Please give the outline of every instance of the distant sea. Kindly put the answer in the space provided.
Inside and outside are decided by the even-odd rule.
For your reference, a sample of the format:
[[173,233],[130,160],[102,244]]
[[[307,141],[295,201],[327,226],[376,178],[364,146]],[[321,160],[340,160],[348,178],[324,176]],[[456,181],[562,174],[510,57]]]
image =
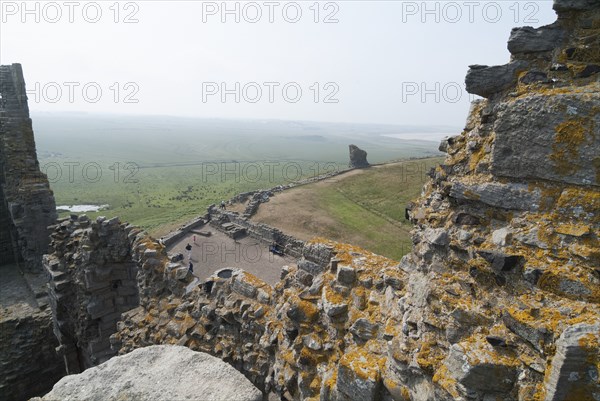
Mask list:
[[419,132],[414,133],[409,133],[387,134],[382,134],[382,136],[406,140],[418,140],[439,142],[445,137],[453,136],[457,134],[457,132],[451,133],[441,133]]

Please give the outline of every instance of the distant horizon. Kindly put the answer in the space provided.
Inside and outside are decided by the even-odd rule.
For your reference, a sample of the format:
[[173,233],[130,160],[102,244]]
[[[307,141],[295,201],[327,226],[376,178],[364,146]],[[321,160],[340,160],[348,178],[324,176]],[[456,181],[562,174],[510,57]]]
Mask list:
[[[437,134],[441,131],[449,130],[449,133],[442,133],[445,135],[461,132],[463,128],[444,124],[424,125],[391,123],[367,122],[334,121],[326,120],[296,119],[268,118],[236,117],[215,117],[182,115],[160,114],[127,113],[104,111],[95,112],[82,110],[62,110],[56,111],[38,110],[30,111],[30,116],[39,115],[74,115],[81,116],[85,115],[90,116],[117,116],[127,118],[148,118],[146,117],[177,119],[196,120],[208,121],[212,120],[223,121],[241,121],[264,122],[269,122],[310,123],[328,125],[339,125],[381,127],[387,127],[400,128],[410,130],[423,130],[418,132],[433,134]],[[399,134],[411,134],[414,132],[401,132]],[[465,113],[466,120],[468,110]],[[389,136],[387,133],[382,135]]]

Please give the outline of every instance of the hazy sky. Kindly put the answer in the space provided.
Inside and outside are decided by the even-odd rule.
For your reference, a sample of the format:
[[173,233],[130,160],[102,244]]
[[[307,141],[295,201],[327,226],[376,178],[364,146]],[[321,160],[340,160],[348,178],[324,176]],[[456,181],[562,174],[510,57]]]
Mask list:
[[555,18],[551,1],[312,1],[285,2],[273,1],[241,2],[155,1],[70,1],[42,2],[0,1],[0,60],[1,64],[18,63],[23,64],[31,111],[75,111],[178,115],[204,117],[311,120],[319,121],[463,126],[471,98],[463,90],[464,77],[469,64],[504,64],[510,59],[506,44],[512,26],[539,26],[553,22]]

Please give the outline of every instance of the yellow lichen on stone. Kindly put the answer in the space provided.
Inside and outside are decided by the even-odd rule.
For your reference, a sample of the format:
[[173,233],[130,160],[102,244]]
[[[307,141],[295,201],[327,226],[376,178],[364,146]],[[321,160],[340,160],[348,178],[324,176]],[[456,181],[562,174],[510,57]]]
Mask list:
[[421,347],[419,351],[416,356],[416,360],[420,367],[425,371],[432,375],[439,367],[442,363],[446,355],[437,345],[438,345],[435,339],[430,338],[429,340],[423,341],[421,343]]
[[375,382],[379,381],[386,359],[373,354],[366,351],[364,347],[356,347],[346,351],[340,360],[339,364],[346,367],[352,371],[359,377],[364,380],[371,380]]
[[555,228],[555,232],[561,234],[573,236],[577,237],[581,237],[587,235],[591,233],[591,229],[589,225],[574,223],[565,223],[563,224],[558,224]]
[[563,175],[568,175],[576,172],[578,168],[577,161],[579,157],[579,150],[582,145],[594,135],[594,121],[588,117],[581,117],[583,118],[572,119],[559,124],[555,129],[555,134],[553,147],[553,153],[548,157],[554,162],[556,171]]
[[444,363],[435,371],[432,381],[440,386],[453,397],[457,399],[461,396],[457,389],[457,382],[455,378],[451,375],[448,369]]

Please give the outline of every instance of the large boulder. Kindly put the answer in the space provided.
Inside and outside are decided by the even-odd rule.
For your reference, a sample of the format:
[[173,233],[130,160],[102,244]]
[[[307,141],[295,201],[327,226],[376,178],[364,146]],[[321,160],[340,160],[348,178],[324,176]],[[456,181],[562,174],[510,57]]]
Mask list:
[[222,401],[262,401],[262,393],[247,379],[230,365],[215,357],[180,346],[156,345],[137,349],[126,355],[115,357],[100,365],[89,369],[80,374],[66,376],[55,385],[52,391],[40,399],[44,401],[94,400],[99,401],[135,399],[152,400],[181,400],[188,399]]
[[349,147],[350,161],[349,166],[352,168],[361,168],[370,166],[367,160],[367,152],[359,148],[355,145],[351,144]]

